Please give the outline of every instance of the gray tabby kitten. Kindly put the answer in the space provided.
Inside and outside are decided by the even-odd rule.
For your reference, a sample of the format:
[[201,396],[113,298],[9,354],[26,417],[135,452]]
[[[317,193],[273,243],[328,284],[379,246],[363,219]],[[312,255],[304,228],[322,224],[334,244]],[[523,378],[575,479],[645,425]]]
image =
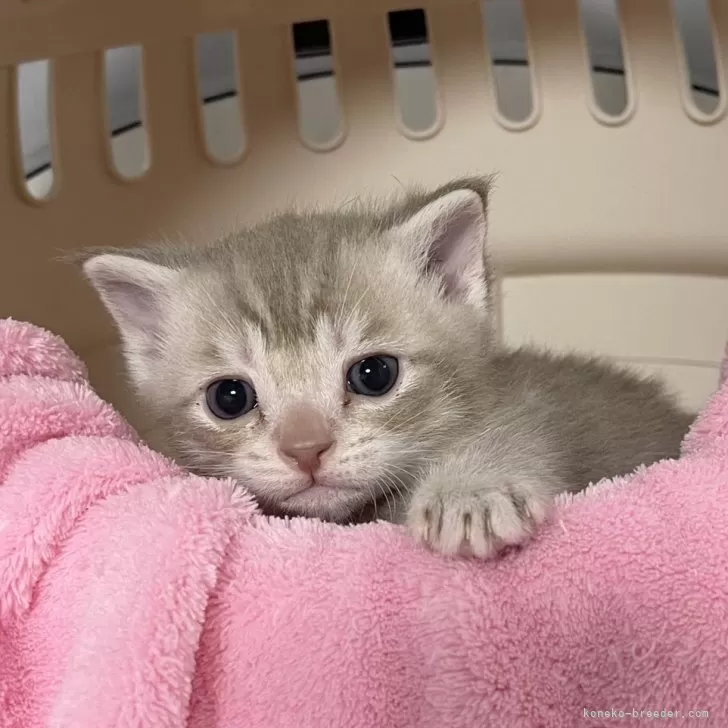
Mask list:
[[131,379],[141,399],[150,406],[174,457],[199,474],[233,477],[254,494],[265,511],[351,523],[376,516],[407,524],[415,537],[441,553],[490,557],[506,546],[523,542],[546,515],[555,493],[579,491],[592,481],[630,471],[640,464],[676,456],[691,418],[679,409],[659,383],[627,373],[603,361],[573,355],[558,356],[525,349],[508,351],[495,344],[490,315],[491,273],[486,252],[487,179],[458,179],[432,192],[411,191],[390,205],[367,203],[336,210],[282,214],[204,247],[101,251],[88,255],[83,268],[119,327]]

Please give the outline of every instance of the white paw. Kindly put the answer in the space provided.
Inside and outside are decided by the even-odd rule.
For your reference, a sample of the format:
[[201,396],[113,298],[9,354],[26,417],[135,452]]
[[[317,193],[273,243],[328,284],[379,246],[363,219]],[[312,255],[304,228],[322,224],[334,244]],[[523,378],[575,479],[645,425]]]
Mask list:
[[432,549],[446,555],[474,556],[484,559],[494,556],[507,546],[520,544],[529,539],[538,524],[544,521],[547,515],[550,498],[542,489],[527,485],[518,485],[518,481],[503,480],[496,486],[466,487],[461,489],[451,484],[428,483],[416,490],[409,508],[407,523],[414,537]]

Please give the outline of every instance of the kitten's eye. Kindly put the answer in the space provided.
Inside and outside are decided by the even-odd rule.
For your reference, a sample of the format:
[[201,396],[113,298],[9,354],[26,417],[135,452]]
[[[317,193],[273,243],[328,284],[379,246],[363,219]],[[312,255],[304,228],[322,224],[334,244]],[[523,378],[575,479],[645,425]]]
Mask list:
[[392,389],[397,380],[398,372],[398,362],[396,358],[390,356],[382,355],[367,358],[353,365],[347,373],[347,386],[353,393],[366,396],[382,396]]
[[233,379],[223,379],[212,383],[206,390],[206,403],[211,413],[219,419],[228,420],[239,418],[254,408],[257,404],[256,392],[251,385],[245,381]]

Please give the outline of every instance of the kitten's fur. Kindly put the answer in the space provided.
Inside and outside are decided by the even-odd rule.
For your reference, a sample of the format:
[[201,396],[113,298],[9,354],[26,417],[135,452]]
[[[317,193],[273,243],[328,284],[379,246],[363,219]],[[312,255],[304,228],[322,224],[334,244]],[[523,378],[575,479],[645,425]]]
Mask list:
[[[392,204],[361,203],[330,211],[282,214],[202,248],[162,247],[90,254],[83,267],[120,328],[130,376],[142,400],[150,406],[178,460],[199,473],[237,478],[270,512],[297,514],[345,522],[375,515],[407,523],[417,537],[439,551],[489,557],[505,545],[522,542],[544,517],[555,493],[580,490],[590,482],[632,470],[640,464],[675,456],[690,421],[656,381],[629,374],[603,361],[577,356],[556,356],[529,350],[505,351],[495,344],[490,318],[491,277],[485,247],[487,179],[461,179],[431,192],[411,191]],[[297,402],[314,407],[327,420],[336,440],[317,481],[332,487],[307,490],[300,474],[277,455],[275,438],[280,421]],[[347,393],[344,374],[350,364],[374,352],[400,358],[400,381],[391,393],[378,399]],[[236,422],[214,421],[203,404],[206,384],[226,376],[247,379],[257,390],[260,406]]]

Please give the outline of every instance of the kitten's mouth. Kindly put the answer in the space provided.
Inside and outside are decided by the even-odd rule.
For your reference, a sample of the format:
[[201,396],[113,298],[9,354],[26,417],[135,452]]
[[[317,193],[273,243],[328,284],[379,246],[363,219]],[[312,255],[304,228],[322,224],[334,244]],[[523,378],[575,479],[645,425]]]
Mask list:
[[326,518],[342,517],[365,502],[366,494],[357,489],[343,487],[312,481],[311,484],[287,497],[279,504],[283,510],[294,513],[310,514]]

